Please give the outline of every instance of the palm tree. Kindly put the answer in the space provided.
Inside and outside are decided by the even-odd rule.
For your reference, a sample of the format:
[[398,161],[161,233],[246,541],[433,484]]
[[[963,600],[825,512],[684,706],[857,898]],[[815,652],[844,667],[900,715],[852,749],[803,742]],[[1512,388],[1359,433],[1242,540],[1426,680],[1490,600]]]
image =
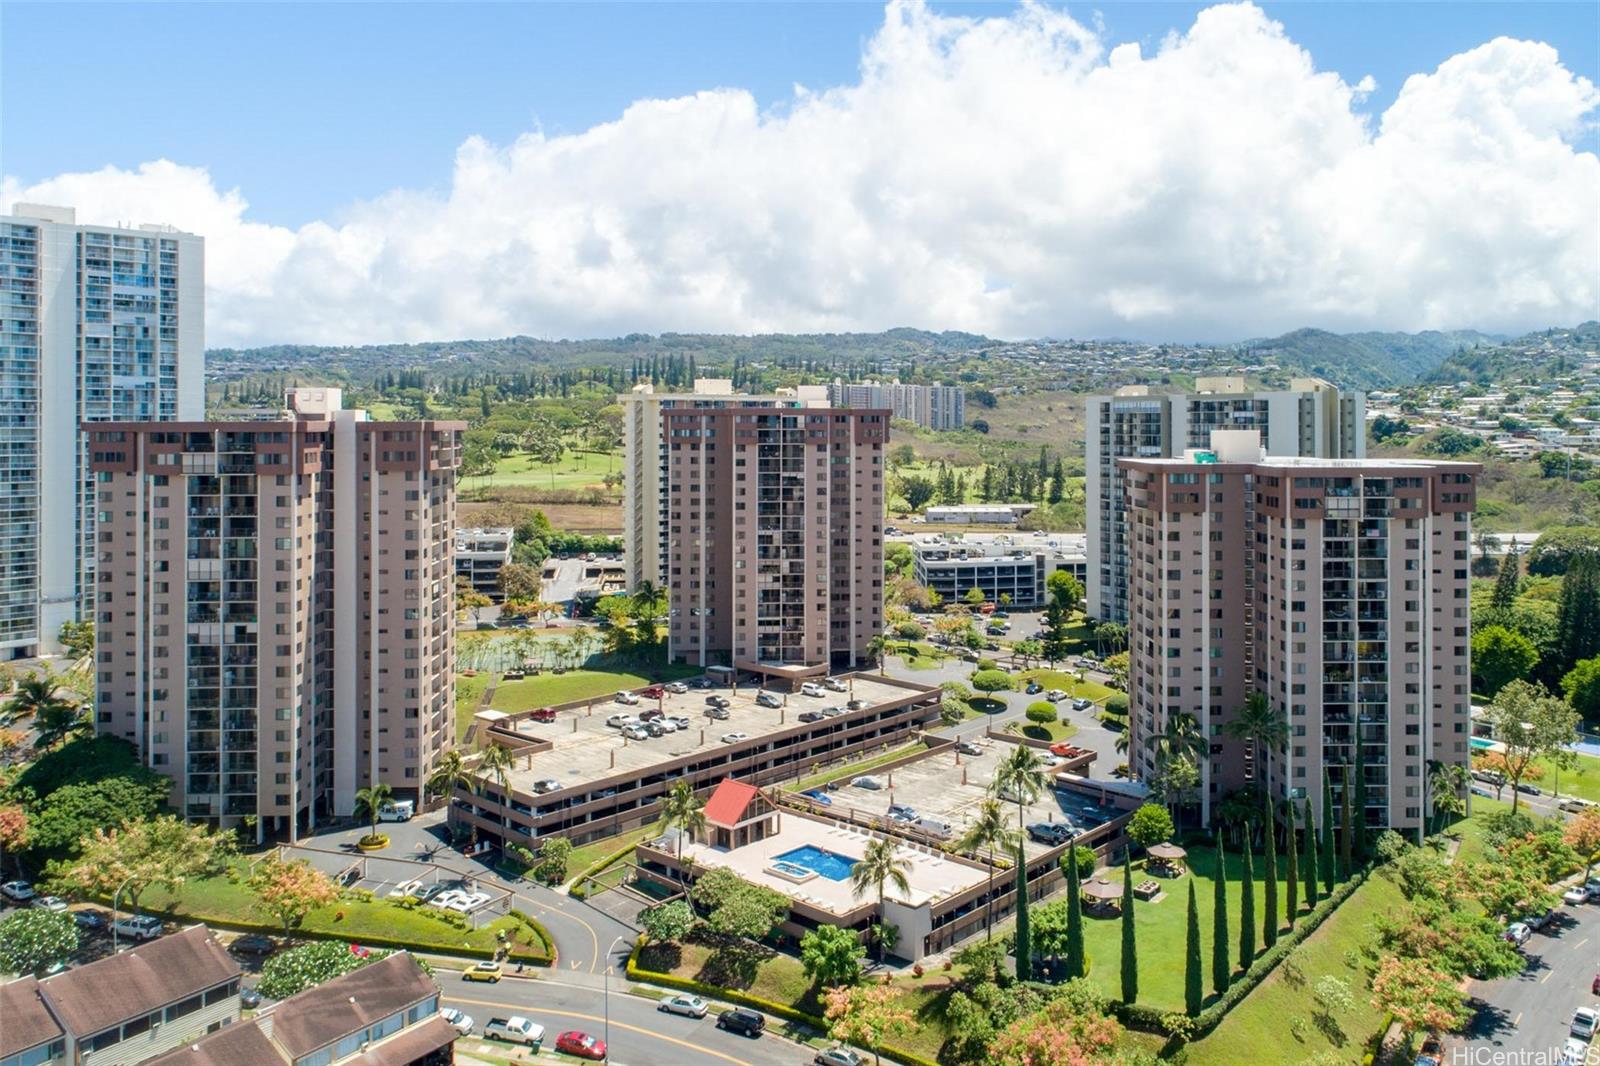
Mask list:
[[703,808],[703,804],[688,781],[680,779],[663,799],[659,824],[663,827],[677,830],[676,850],[681,872],[682,866],[682,847],[684,836],[688,835],[692,841],[696,834],[704,830],[707,823]]
[[359,817],[364,813],[368,815],[370,820],[370,831],[368,839],[376,839],[378,835],[377,828],[380,811],[388,804],[392,803],[393,789],[389,784],[380,781],[356,791],[355,798],[355,816]]
[[515,766],[515,757],[509,748],[497,743],[493,743],[483,750],[480,766],[481,771],[494,776],[500,789],[502,809],[502,848],[509,844],[509,816],[511,805],[511,796],[509,786],[509,773]]
[[[886,885],[892,885],[904,895],[909,895],[910,889],[908,874],[911,868],[910,860],[897,856],[897,841],[886,837],[869,842],[860,861],[851,870],[852,896],[858,898],[875,891],[878,906],[877,923],[881,928],[883,921],[883,907]],[[879,964],[883,963],[883,949],[884,937],[880,929],[876,939],[879,952]]]
[[629,604],[635,613],[635,617],[653,618],[657,614],[659,593],[653,583],[647,580],[640,583],[630,597]]
[[[1153,749],[1158,768],[1176,761],[1189,761],[1197,772],[1202,764],[1201,760],[1207,753],[1207,746],[1196,719],[1193,715],[1181,712],[1168,715],[1163,732],[1147,738],[1147,744]],[[1180,818],[1183,801],[1182,796],[1172,796],[1167,799],[1168,805],[1176,808]]]
[[[477,793],[477,778],[468,771],[461,753],[453,748],[442,755],[439,762],[426,780],[425,789],[427,794],[449,798],[463,785],[476,797]],[[471,825],[470,830],[472,843],[476,844],[476,825]]]
[[1009,755],[1004,758],[996,768],[991,788],[996,796],[1004,798],[1009,793],[1017,805],[1019,832],[1023,826],[1025,804],[1036,800],[1044,789],[1046,772],[1044,764],[1035,753],[1034,748],[1019,743]]
[[1435,832],[1442,823],[1443,816],[1465,814],[1465,803],[1460,793],[1466,787],[1468,780],[1467,770],[1458,764],[1448,763],[1437,760],[1429,760],[1427,764],[1426,788],[1429,796],[1428,808],[1436,821]]
[[1288,742],[1289,728],[1286,715],[1280,708],[1274,708],[1266,694],[1254,689],[1247,696],[1244,706],[1238,709],[1232,719],[1223,726],[1223,732],[1233,738],[1250,743],[1256,772],[1256,782],[1265,792],[1267,788],[1265,750],[1279,751]]
[[995,850],[1007,851],[1015,849],[1019,837],[1006,825],[1005,816],[1000,803],[991,796],[983,801],[975,818],[957,844],[959,849],[975,851],[982,850],[987,851],[990,870],[986,925],[986,940],[992,939],[992,913],[994,901],[994,884],[996,871]]
[[88,723],[80,707],[73,703],[58,699],[44,704],[36,709],[34,718],[38,746],[48,749],[82,731]]
[[18,683],[10,705],[14,717],[37,715],[49,708],[65,703],[53,678],[44,672],[31,672]]
[[877,634],[869,641],[866,648],[866,654],[868,658],[876,661],[880,671],[880,677],[884,674],[886,667],[886,656],[889,645],[888,639],[881,634]]

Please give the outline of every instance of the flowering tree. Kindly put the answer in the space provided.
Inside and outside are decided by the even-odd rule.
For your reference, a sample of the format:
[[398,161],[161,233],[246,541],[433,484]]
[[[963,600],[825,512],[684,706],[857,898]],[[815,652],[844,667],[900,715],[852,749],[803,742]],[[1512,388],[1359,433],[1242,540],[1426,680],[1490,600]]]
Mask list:
[[[986,1061],[994,1066],[1088,1066],[1108,1061],[1118,1041],[1122,1026],[1105,1014],[1103,1000],[1080,979],[1068,983],[1063,992],[1042,1009],[1016,1020],[998,1034],[990,1044]],[[1072,987],[1082,984],[1082,993],[1074,992]]]
[[286,936],[299,927],[305,916],[314,909],[332,904],[339,896],[339,889],[328,876],[304,860],[285,862],[274,855],[257,864],[248,882],[256,897],[254,906],[270,915],[282,924]]
[[912,1012],[903,1006],[901,992],[892,985],[877,984],[861,986],[839,986],[828,990],[825,996],[825,1016],[829,1024],[829,1034],[834,1039],[868,1048],[873,1051],[875,1062],[881,1063],[879,1049],[886,1040],[910,1031],[915,1027]]
[[83,842],[78,859],[49,868],[54,880],[89,895],[109,896],[125,884],[131,907],[136,911],[141,893],[154,884],[174,890],[188,879],[218,873],[235,851],[232,831],[217,832],[202,824],[189,824],[169,814],[110,830],[98,829]]
[[1470,1017],[1457,982],[1422,959],[1409,959],[1387,956],[1381,960],[1373,984],[1372,1006],[1392,1013],[1407,1033],[1423,1030],[1447,1031],[1460,1028]]
[[4,850],[22,847],[28,839],[29,825],[27,813],[21,806],[12,805],[0,809],[0,875],[4,870]]
[[1597,856],[1600,852],[1600,808],[1586,807],[1568,823],[1563,834],[1563,842],[1585,859],[1585,878],[1587,879]]

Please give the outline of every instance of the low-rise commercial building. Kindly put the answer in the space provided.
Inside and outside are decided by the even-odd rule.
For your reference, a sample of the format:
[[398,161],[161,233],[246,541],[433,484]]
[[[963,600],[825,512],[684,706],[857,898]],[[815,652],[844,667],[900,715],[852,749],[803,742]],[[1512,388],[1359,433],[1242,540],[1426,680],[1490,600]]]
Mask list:
[[500,528],[463,528],[455,530],[454,563],[458,582],[465,581],[474,590],[498,602],[504,597],[499,584],[501,569],[511,560],[515,531],[512,527]]

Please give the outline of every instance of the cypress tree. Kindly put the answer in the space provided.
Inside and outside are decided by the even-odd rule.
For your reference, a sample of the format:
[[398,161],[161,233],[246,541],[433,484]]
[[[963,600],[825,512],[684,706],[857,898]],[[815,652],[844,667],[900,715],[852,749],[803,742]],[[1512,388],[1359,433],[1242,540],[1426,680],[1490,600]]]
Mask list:
[[1068,888],[1069,893],[1067,923],[1067,969],[1069,978],[1085,977],[1085,958],[1081,906],[1081,893],[1075,845],[1068,848],[1067,856]]
[[1287,843],[1288,849],[1286,895],[1286,914],[1288,927],[1293,930],[1297,916],[1300,877],[1297,840],[1298,828],[1296,811],[1291,802],[1287,808],[1288,819],[1287,830]]
[[1023,982],[1031,980],[1033,955],[1031,941],[1031,928],[1028,907],[1026,865],[1022,846],[1019,840],[1016,856],[1016,877],[1015,890],[1017,901],[1016,905],[1015,950],[1016,965],[1015,969],[1017,980]]
[[1203,1000],[1199,922],[1194,880],[1191,876],[1189,880],[1186,938],[1185,1001],[1187,1014],[1192,1017],[1200,1014]]
[[1506,611],[1514,607],[1517,596],[1520,591],[1520,557],[1514,546],[1501,563],[1491,598],[1491,608],[1495,611]]
[[1243,873],[1241,881],[1241,921],[1239,939],[1239,966],[1247,971],[1254,957],[1256,945],[1256,927],[1253,859],[1250,842],[1250,835],[1247,828],[1244,838]]
[[1354,794],[1354,830],[1353,857],[1356,864],[1364,863],[1367,859],[1369,842],[1366,820],[1367,792],[1364,769],[1364,745],[1361,739],[1359,722],[1356,727],[1357,742],[1356,747]]
[[1339,836],[1338,870],[1340,881],[1350,878],[1353,841],[1355,829],[1352,801],[1353,784],[1347,776],[1342,783],[1340,800],[1341,808],[1341,820]]
[[[1123,908],[1121,916],[1121,972],[1122,1002],[1130,1005],[1136,1002],[1138,995],[1138,966],[1134,916],[1134,902],[1130,850],[1125,848],[1124,863],[1124,885]],[[1193,902],[1191,881],[1191,908]]]
[[1278,879],[1275,838],[1276,825],[1269,808],[1266,820],[1265,841],[1265,887],[1263,927],[1263,946],[1269,950],[1275,943],[1279,924],[1278,907]]
[[1306,860],[1304,866],[1304,882],[1307,910],[1314,909],[1318,900],[1317,863],[1318,850],[1311,803],[1308,796],[1303,802],[1305,823],[1304,834],[1306,849]]
[[1331,783],[1325,770],[1324,775],[1321,834],[1319,862],[1324,894],[1331,894],[1335,884],[1335,851]]
[[1227,877],[1222,837],[1218,834],[1213,904],[1212,987],[1219,996],[1226,991],[1231,981],[1230,942],[1226,902]]
[[1586,548],[1573,551],[1562,583],[1558,611],[1555,661],[1551,665],[1554,676],[1563,676],[1578,661],[1595,656],[1600,650],[1600,573],[1592,550]]

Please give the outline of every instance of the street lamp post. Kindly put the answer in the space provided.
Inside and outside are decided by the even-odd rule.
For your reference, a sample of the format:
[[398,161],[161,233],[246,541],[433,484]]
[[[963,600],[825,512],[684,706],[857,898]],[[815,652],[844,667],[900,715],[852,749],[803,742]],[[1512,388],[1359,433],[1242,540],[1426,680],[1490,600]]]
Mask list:
[[113,954],[117,954],[118,946],[117,915],[117,902],[120,894],[135,877],[130,875],[122,881],[113,894],[111,919],[113,936]]

